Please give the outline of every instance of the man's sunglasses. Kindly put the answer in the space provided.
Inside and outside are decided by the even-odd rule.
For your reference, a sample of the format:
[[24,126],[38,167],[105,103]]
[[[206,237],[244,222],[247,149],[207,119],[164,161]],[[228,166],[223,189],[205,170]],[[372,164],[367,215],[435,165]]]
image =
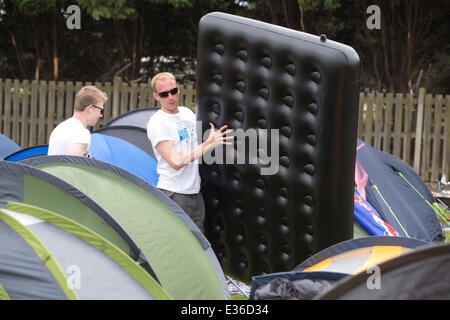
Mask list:
[[102,108],[92,104],[93,107],[102,110],[100,112],[103,117],[104,114],[104,108]]
[[167,98],[170,92],[171,95],[175,95],[177,94],[179,90],[178,87],[176,87],[174,88],[170,89],[172,90],[164,91],[156,94],[162,98]]

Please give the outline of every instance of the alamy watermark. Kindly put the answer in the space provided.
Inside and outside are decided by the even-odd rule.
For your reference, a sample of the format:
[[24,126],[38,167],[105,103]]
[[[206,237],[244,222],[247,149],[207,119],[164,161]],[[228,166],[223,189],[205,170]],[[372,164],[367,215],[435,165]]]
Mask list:
[[[260,166],[260,171],[261,175],[273,175],[279,172],[279,150],[280,148],[279,129],[273,129],[269,130],[265,129],[255,129],[251,128],[246,130],[240,129],[232,130],[231,136],[234,136],[234,143],[231,145],[226,145],[225,148],[216,147],[213,152],[208,152],[199,159],[200,163],[211,164],[250,164]],[[203,133],[203,142],[210,136],[210,128]]]
[[366,270],[366,273],[371,274],[367,279],[366,284],[367,288],[370,290],[375,290],[373,289],[380,290],[381,288],[381,270],[379,266],[372,266]]
[[371,30],[376,29],[381,29],[381,10],[379,6],[377,5],[369,5],[371,6],[367,7],[366,13],[371,15],[367,18],[366,23],[367,28]]
[[67,277],[66,280],[66,284],[69,289],[76,290],[80,290],[81,288],[81,268],[77,265],[69,265],[66,270]]
[[66,20],[66,25],[69,30],[73,30],[75,29],[80,30],[81,28],[81,11],[79,6],[77,5],[71,5],[69,6],[68,6],[65,12]]
[[[232,130],[230,135],[234,137],[234,142],[230,145],[226,145],[225,148],[219,146],[212,151],[205,154],[199,159],[199,163],[204,163],[209,165],[214,164],[250,164],[260,166],[260,175],[273,175],[279,172],[279,152],[280,148],[279,129],[258,129],[250,128],[246,130],[240,129]],[[211,129],[207,129],[203,134],[203,141],[207,140],[210,134]],[[196,122],[197,133],[201,133],[202,124],[201,120]]]

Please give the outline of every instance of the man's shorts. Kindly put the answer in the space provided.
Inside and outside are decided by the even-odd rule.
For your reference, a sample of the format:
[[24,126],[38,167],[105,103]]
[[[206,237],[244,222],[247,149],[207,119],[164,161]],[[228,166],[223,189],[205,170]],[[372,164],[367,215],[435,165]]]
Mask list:
[[167,190],[163,189],[158,189],[165,194],[182,208],[196,224],[203,234],[204,232],[205,208],[204,201],[203,197],[201,193],[193,194],[182,194]]

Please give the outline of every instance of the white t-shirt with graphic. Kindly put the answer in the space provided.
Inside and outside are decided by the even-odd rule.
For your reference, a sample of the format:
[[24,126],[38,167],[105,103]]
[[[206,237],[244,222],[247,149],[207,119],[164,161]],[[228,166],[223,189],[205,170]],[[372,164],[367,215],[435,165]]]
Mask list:
[[49,142],[48,155],[66,155],[68,151],[70,145],[76,143],[83,144],[87,144],[87,149],[88,151],[91,141],[91,135],[89,130],[83,126],[79,120],[72,118],[70,118],[57,125],[50,135]]
[[196,116],[191,110],[185,107],[178,107],[178,113],[172,114],[159,110],[151,117],[147,125],[147,134],[152,146],[158,164],[157,169],[159,176],[157,187],[178,193],[185,194],[192,194],[199,193],[200,189],[200,178],[198,166],[198,160],[186,165],[178,171],[172,168],[162,157],[155,147],[160,141],[170,140],[174,143],[176,150],[180,152],[194,149],[198,145],[196,129]]

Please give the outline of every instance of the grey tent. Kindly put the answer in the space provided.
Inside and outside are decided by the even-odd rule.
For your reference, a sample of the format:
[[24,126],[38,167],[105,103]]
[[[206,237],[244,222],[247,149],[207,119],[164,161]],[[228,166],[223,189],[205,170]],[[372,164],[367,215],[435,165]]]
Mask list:
[[370,272],[363,272],[343,280],[318,297],[316,299],[333,300],[337,299],[348,300],[370,299],[377,300],[381,299],[388,300],[394,299],[409,300],[423,300],[450,299],[450,244],[427,245],[409,253],[387,261],[379,265],[379,270],[374,270]]
[[5,299],[97,299],[170,299],[170,297],[148,273],[120,249],[104,238],[87,228],[59,214],[40,208],[19,203],[9,202],[5,209],[0,209],[0,300]]
[[8,137],[0,133],[0,159],[2,159],[7,156],[15,152],[20,151],[21,147]]
[[139,127],[145,129],[150,118],[155,112],[159,110],[159,108],[153,107],[148,107],[146,108],[141,108],[134,110],[128,112],[123,114],[107,123],[105,126],[132,126]]
[[71,185],[56,177],[43,171],[24,164],[6,161],[1,160],[0,163],[0,208],[4,208],[11,201],[24,203],[46,209],[60,214],[83,225],[88,225],[89,228],[117,246],[126,253],[134,260],[138,262],[157,280],[156,276],[145,257],[135,243],[120,225],[102,208],[85,194]]
[[387,153],[379,151],[375,149],[361,140],[357,140],[357,165],[361,170],[366,172],[368,177],[365,185],[358,187],[366,193],[367,200],[377,211],[386,222],[395,229],[398,234],[403,237],[412,238],[428,241],[441,241],[444,239],[437,215],[439,215],[439,211],[433,205],[434,199],[426,184],[416,172],[406,163],[400,159]]

